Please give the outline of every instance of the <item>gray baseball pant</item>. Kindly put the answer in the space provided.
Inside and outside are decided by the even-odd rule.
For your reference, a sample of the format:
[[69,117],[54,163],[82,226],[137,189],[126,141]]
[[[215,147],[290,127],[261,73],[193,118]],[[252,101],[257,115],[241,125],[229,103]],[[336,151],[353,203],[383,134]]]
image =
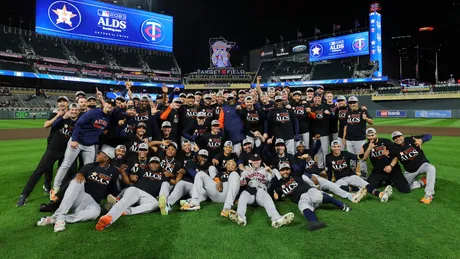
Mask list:
[[255,203],[256,202],[259,206],[264,207],[269,217],[274,221],[280,218],[281,216],[277,210],[273,201],[267,191],[258,187],[256,195],[251,195],[249,192],[245,191],[242,192],[239,198],[237,209],[237,212],[243,219],[246,223],[246,215],[247,206]]
[[368,185],[369,183],[358,176],[357,175],[354,175],[350,176],[344,177],[336,181],[335,183],[338,187],[343,186],[354,186],[360,188],[362,188]]
[[246,139],[248,139],[252,140],[252,143],[253,141],[255,147],[259,147],[261,144],[261,140],[259,138],[248,136],[250,135],[246,135]]
[[[315,174],[311,175],[313,176],[318,180],[320,189],[324,191],[328,191],[339,196],[340,197],[348,199],[351,201],[352,199],[352,194],[348,192],[347,192],[332,182]],[[305,175],[303,175],[302,178],[304,182],[308,183],[311,187],[316,188],[316,185],[314,184],[312,180]]]
[[167,203],[170,205],[174,205],[177,201],[185,195],[188,194],[191,196],[192,194],[193,183],[188,182],[183,180],[182,180],[177,183],[176,184],[173,190],[167,199]]
[[218,173],[218,169],[213,165],[211,166],[210,166],[208,170],[209,170],[209,175],[211,179],[215,178],[216,177]]
[[[99,215],[101,211],[100,205],[92,198],[92,196],[85,192],[85,182],[79,183],[75,180],[72,180],[69,185],[65,193],[61,203],[59,207],[52,216],[54,218],[57,220],[63,220],[68,223],[72,223],[84,221],[95,220]],[[73,208],[73,214],[67,214]]]
[[194,185],[192,189],[192,196],[191,205],[200,205],[201,202],[206,200],[209,197],[213,202],[220,203],[224,203],[224,209],[230,209],[232,206],[237,194],[238,194],[240,182],[238,173],[232,172],[229,176],[228,181],[223,183],[223,192],[218,192],[216,188],[216,182],[209,176],[205,173],[200,171],[195,177]]
[[341,151],[344,151],[345,150],[345,146],[343,144],[343,138],[338,138],[338,140],[340,143]]
[[[356,141],[348,141],[347,139],[346,143],[348,152],[353,153],[351,154],[359,155],[361,150],[363,146],[366,142],[366,140]],[[366,161],[359,160],[360,166],[361,175],[364,177],[367,177],[367,165]],[[350,165],[354,168],[356,168],[356,165]]]
[[294,139],[287,139],[289,140],[285,140],[286,152],[292,155],[295,155],[296,151],[295,147],[295,143]]
[[323,199],[323,193],[315,188],[310,188],[307,192],[302,194],[298,203],[298,207],[301,213],[306,209],[311,209],[309,210],[313,211],[322,203]]
[[331,141],[338,140],[338,133],[332,133],[331,136],[332,137]]
[[406,171],[404,172],[404,176],[411,187],[411,189],[414,189],[419,188],[422,186],[420,182],[415,180],[416,177],[421,174],[426,173],[427,184],[425,188],[425,194],[429,196],[432,196],[435,192],[434,190],[436,178],[436,168],[432,165],[428,163],[423,163],[418,169],[416,172],[411,173]]
[[307,133],[300,134],[301,139],[302,139],[305,144],[305,148],[308,149],[309,149],[310,140],[310,136],[309,132],[305,132]]
[[[127,215],[132,215],[151,212],[152,211],[158,209],[158,200],[148,193],[136,187],[132,186],[127,188],[123,196],[110,210],[107,214],[112,217],[112,223],[116,221],[125,211]],[[137,204],[137,206],[132,206]]]
[[321,147],[318,152],[317,155],[317,160],[318,168],[320,168],[322,169],[326,167],[325,163],[326,157],[327,153],[328,155],[330,143],[329,136],[321,136],[320,139],[321,143]]
[[241,143],[236,143],[238,144],[234,144],[233,147],[233,153],[234,153],[239,157],[241,153],[242,149]]
[[78,147],[74,150],[70,145],[73,139],[70,139],[67,145],[66,151],[65,152],[63,161],[56,174],[53,185],[56,190],[60,187],[65,176],[68,170],[81,152],[83,160],[84,165],[91,163],[95,161],[96,152],[95,145],[90,146],[86,146],[78,143]]

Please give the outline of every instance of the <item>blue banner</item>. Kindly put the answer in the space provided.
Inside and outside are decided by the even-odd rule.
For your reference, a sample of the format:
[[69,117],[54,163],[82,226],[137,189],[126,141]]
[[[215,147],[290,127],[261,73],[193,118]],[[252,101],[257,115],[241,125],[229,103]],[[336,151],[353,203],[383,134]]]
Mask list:
[[[119,81],[99,79],[88,78],[69,76],[58,75],[46,74],[40,74],[28,72],[13,71],[5,70],[0,70],[0,76],[13,76],[18,77],[35,78],[55,80],[70,81],[74,82],[95,83],[99,84],[118,85],[124,85],[126,81]],[[159,83],[137,82],[133,81],[133,86],[150,87],[161,87],[163,83]],[[169,87],[175,87],[184,88],[184,86],[180,84],[165,84]]]
[[406,117],[406,111],[404,110],[377,110],[376,113],[376,117],[389,117],[398,118],[402,118]]
[[36,7],[36,32],[54,36],[79,40],[97,42],[105,44],[112,44],[157,50],[161,51],[172,52],[173,40],[173,18],[170,16],[108,4],[96,1],[84,0],[37,0]]
[[[362,83],[373,82],[383,82],[388,81],[388,77],[381,77],[379,78],[359,78],[339,79],[317,80],[308,81],[286,82],[268,83],[260,84],[261,87],[278,87],[282,86],[299,87],[315,85],[336,84]],[[256,86],[256,84],[251,84],[252,88]]]
[[383,69],[382,46],[382,33],[381,14],[377,12],[372,12],[369,14],[370,28],[370,61],[378,62],[379,66],[378,70],[374,72],[374,76],[379,77],[383,76]]
[[416,110],[415,113],[415,117],[418,118],[452,118],[452,111],[450,110]]
[[310,62],[314,62],[322,60],[326,60],[342,58],[354,56],[369,55],[369,34],[370,33],[366,32],[359,33],[336,37],[315,41],[309,42],[310,56]]

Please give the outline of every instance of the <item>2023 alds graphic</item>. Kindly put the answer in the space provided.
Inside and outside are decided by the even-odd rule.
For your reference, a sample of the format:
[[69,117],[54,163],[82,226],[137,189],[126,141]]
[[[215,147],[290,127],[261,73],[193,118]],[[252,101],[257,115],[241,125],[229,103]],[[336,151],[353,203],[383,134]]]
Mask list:
[[172,52],[173,40],[173,17],[149,12],[141,10],[137,10],[89,0],[37,0],[36,13],[36,32],[38,33],[61,37],[87,41],[98,42],[106,44],[114,44]]
[[343,58],[353,56],[369,55],[369,33],[365,32],[359,33],[336,37],[315,41],[309,42],[310,56],[310,61],[313,62],[324,60]]

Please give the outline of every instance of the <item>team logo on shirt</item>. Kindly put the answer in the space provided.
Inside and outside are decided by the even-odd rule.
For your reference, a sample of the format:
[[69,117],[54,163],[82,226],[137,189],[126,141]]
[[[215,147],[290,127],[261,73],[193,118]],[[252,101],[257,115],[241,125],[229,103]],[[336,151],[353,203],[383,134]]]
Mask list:
[[246,121],[247,120],[249,122],[258,122],[259,120],[259,114],[257,113],[247,113]]
[[162,173],[158,172],[153,172],[147,171],[149,172],[145,172],[142,177],[145,178],[149,179],[150,180],[162,180],[162,175],[163,177]]
[[293,110],[293,112],[297,115],[304,115],[305,113],[305,108],[302,106],[295,106]]
[[336,171],[340,171],[344,169],[348,168],[348,166],[345,159],[341,159],[343,160],[332,161],[332,169]]
[[67,124],[64,124],[64,125],[60,130],[59,132],[64,135],[69,139],[72,134],[73,128],[74,127]]
[[315,112],[316,116],[316,119],[323,119],[324,117],[323,110],[316,110]]
[[175,164],[171,162],[167,162],[166,160],[162,160],[160,164],[161,167],[165,170],[171,173],[173,173],[175,166]]
[[209,148],[216,149],[221,147],[221,139],[219,138],[210,138],[208,142],[208,145],[207,145]]
[[256,171],[247,176],[246,178],[257,181],[258,182],[264,185],[267,185],[268,182],[265,175],[262,173],[260,173]]
[[132,124],[130,125],[126,125],[125,129],[124,130],[125,133],[129,133],[133,134],[136,128],[136,125]]
[[135,118],[136,121],[140,122],[147,121],[149,118],[148,112],[146,111],[143,112],[138,114]]
[[349,124],[359,124],[361,121],[361,114],[359,113],[357,114],[352,114],[348,115],[347,122]]
[[93,125],[95,128],[104,129],[106,128],[108,124],[106,120],[102,119],[98,119],[96,120],[95,120]]
[[112,177],[112,175],[108,175],[100,173],[94,172],[88,176],[88,179],[103,185],[109,185],[110,181]]
[[197,112],[198,112],[196,108],[190,109],[191,108],[187,108],[186,113],[186,117],[191,118],[195,118],[197,116]]
[[383,146],[376,146],[373,150],[372,148],[371,154],[371,158],[381,159],[385,156],[388,155],[388,151],[386,150],[386,146],[382,145]]
[[285,123],[290,121],[289,113],[287,112],[279,112],[281,113],[276,113],[276,122]]
[[414,160],[419,154],[419,152],[412,146],[409,147],[409,148],[402,152],[400,152],[400,156],[402,161]]
[[339,110],[338,118],[342,120],[346,119],[346,115],[348,110],[346,109],[341,109],[343,110]]
[[312,169],[312,168],[315,163],[315,161],[310,157],[309,156],[306,160],[306,167],[304,168],[308,169]]
[[281,187],[282,189],[283,195],[287,195],[291,194],[296,187],[298,187],[299,184],[293,179],[295,178],[291,178]]

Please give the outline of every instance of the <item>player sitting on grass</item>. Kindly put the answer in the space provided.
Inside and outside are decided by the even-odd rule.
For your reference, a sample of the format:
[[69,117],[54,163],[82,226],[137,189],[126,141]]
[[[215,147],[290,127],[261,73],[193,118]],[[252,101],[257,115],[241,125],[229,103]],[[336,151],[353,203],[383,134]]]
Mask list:
[[[101,208],[99,204],[102,199],[106,197],[109,192],[115,193],[117,188],[116,184],[119,174],[116,168],[111,165],[111,161],[115,156],[114,148],[109,146],[103,146],[101,150],[96,157],[96,162],[85,165],[79,171],[74,179],[70,183],[66,191],[59,207],[52,216],[44,217],[37,222],[37,226],[44,226],[54,224],[54,232],[59,232],[65,230],[66,223],[72,223],[93,220],[97,218],[101,212]],[[73,214],[68,214],[70,209],[73,209]]]
[[325,227],[325,222],[319,222],[313,211],[321,204],[325,204],[330,203],[347,212],[352,209],[346,204],[336,199],[331,197],[327,194],[322,192],[315,188],[313,188],[308,184],[302,180],[302,178],[291,175],[291,166],[287,163],[281,163],[279,167],[279,172],[275,169],[273,169],[275,175],[281,175],[281,179],[275,179],[272,188],[274,189],[273,196],[275,200],[278,200],[287,197],[293,202],[297,204],[299,209],[307,220],[308,222],[307,229],[311,231],[317,230]]
[[[331,180],[334,174],[336,180],[335,184],[340,187],[345,186],[353,186],[361,189],[355,194],[363,197],[358,197],[361,199],[369,192],[375,196],[380,198],[381,202],[387,202],[392,193],[392,185],[387,185],[383,192],[381,192],[353,172],[350,166],[352,160],[357,160],[357,156],[346,151],[341,151],[341,146],[339,140],[334,140],[331,144],[332,152],[326,156],[326,163],[328,179]],[[359,171],[359,166],[357,166],[357,171]]]

